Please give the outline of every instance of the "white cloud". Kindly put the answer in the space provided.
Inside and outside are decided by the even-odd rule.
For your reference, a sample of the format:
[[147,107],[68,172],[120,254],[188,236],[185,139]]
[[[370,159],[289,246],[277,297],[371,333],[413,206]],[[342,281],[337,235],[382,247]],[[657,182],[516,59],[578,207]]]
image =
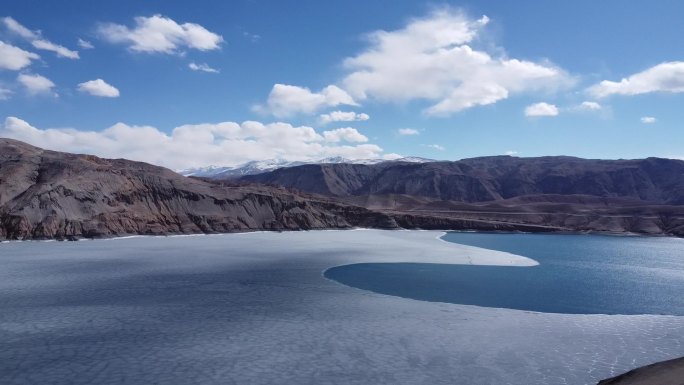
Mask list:
[[684,92],[684,62],[677,61],[675,62],[667,62],[659,64],[646,70],[632,75],[617,82],[605,80],[593,86],[588,89],[589,93],[600,98],[615,94],[624,95],[633,95],[656,92],[664,92],[677,93]]
[[72,59],[79,59],[79,52],[71,50],[63,46],[55,44],[47,40],[40,39],[32,41],[32,45],[37,49],[45,50],[55,52],[58,57],[62,57]]
[[119,97],[120,93],[117,88],[107,83],[101,79],[96,79],[85,82],[78,84],[78,90],[95,96],[104,97]]
[[30,40],[36,39],[40,38],[40,33],[32,31],[19,23],[11,17],[3,17],[2,21],[6,28],[11,32],[25,39]]
[[0,69],[19,70],[30,65],[32,60],[38,59],[39,55],[21,49],[6,43],[0,41]]
[[37,74],[20,74],[17,79],[26,89],[29,94],[51,94],[55,95],[51,90],[56,86],[51,80],[47,78]]
[[297,86],[281,84],[275,84],[270,93],[266,105],[256,105],[253,109],[257,112],[269,113],[277,117],[287,117],[299,114],[311,114],[325,107],[334,107],[340,105],[349,105],[356,106],[357,104],[349,94],[337,86],[330,85],[316,93],[307,88]]
[[109,42],[127,44],[132,51],[140,52],[175,53],[184,48],[196,49],[202,51],[219,49],[223,39],[221,35],[211,32],[199,24],[191,23],[179,24],[171,19],[157,14],[150,17],[135,17],[135,27],[131,28],[124,25],[110,23],[101,25],[98,29],[100,36]]
[[253,121],[247,121],[240,124],[233,122],[210,124],[185,125],[177,127],[169,134],[150,126],[134,126],[118,123],[102,131],[81,131],[71,128],[59,128],[39,129],[18,118],[8,117],[0,128],[0,137],[9,137],[52,150],[92,154],[109,158],[123,158],[147,162],[177,169],[215,165],[235,165],[251,160],[260,160],[277,158],[288,160],[312,160],[335,156],[356,159],[377,158],[383,156],[383,149],[374,144],[341,145],[333,142],[327,142],[325,136],[318,133],[313,128],[305,126],[296,127],[286,123],[275,123],[265,124]]
[[0,100],[7,100],[10,98],[13,93],[10,89],[2,88],[0,86]]
[[195,62],[191,62],[188,66],[191,70],[195,71],[199,71],[211,73],[218,73],[221,72],[217,69],[213,68],[208,65],[204,63],[196,64]]
[[358,113],[351,111],[347,112],[341,111],[333,111],[327,114],[321,114],[319,118],[322,123],[325,124],[333,122],[346,121],[344,122],[355,121],[365,121],[370,119],[370,115],[363,113]]
[[438,144],[423,144],[424,147],[426,147],[437,150],[442,151],[446,150],[444,149],[446,148]]
[[338,142],[342,141],[353,142],[367,142],[368,138],[360,133],[356,129],[349,127],[344,128],[340,128],[323,132],[323,136],[327,142]]
[[94,47],[94,45],[89,41],[79,38],[77,42],[80,48],[85,49],[93,49]]
[[402,29],[391,31],[377,31],[369,35],[369,47],[357,56],[345,59],[344,66],[351,71],[342,81],[343,87],[356,99],[374,98],[381,101],[400,102],[415,100],[424,100],[434,104],[424,111],[430,115],[446,116],[462,110],[477,106],[491,104],[508,97],[512,94],[538,90],[552,90],[572,84],[572,80],[563,70],[547,62],[539,63],[500,56],[494,57],[486,52],[476,50],[470,46],[480,35],[483,28],[490,20],[485,16],[477,20],[470,19],[462,13],[449,8],[442,8],[423,18],[413,20]]
[[14,19],[10,17],[3,17],[2,21],[6,28],[13,33],[21,37],[30,41],[34,48],[49,51],[56,53],[58,57],[70,58],[71,59],[79,59],[79,52],[71,50],[65,47],[51,42],[43,37],[40,31],[33,31],[22,25]]
[[590,101],[585,101],[580,104],[579,109],[584,110],[595,111],[600,110],[603,108],[602,107],[599,103]]
[[518,154],[518,151],[508,150],[510,151],[506,151],[504,154],[509,156],[513,156]]
[[525,108],[525,116],[531,117],[550,116],[556,116],[560,113],[558,109],[555,105],[542,102],[530,105]]
[[415,129],[409,128],[401,128],[397,130],[397,133],[402,136],[408,136],[415,135],[419,135],[419,131]]
[[657,120],[655,117],[649,116],[644,116],[646,117],[641,117],[640,121],[645,124],[652,124],[657,122]]

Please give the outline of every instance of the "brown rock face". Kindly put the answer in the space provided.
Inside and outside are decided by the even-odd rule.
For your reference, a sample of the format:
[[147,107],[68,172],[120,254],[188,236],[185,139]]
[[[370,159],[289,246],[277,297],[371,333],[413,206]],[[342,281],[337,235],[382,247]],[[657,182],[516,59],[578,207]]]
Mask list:
[[214,183],[183,177],[167,169],[133,161],[102,159],[94,156],[69,154],[43,150],[14,140],[0,139],[0,239],[30,239],[94,237],[140,234],[208,233],[253,230],[292,230],[326,228],[347,228],[356,226],[396,228],[395,222],[387,215],[321,198],[300,195],[281,189],[263,186],[220,186]]
[[425,197],[438,200],[471,203],[497,201],[532,195],[581,195],[608,198],[621,198],[661,204],[684,205],[684,161],[669,159],[654,158],[631,160],[600,160],[560,157],[521,158],[505,156],[466,159],[453,162],[410,163],[390,162],[371,165],[355,164],[319,164],[290,167],[255,175],[244,176],[242,180],[276,184],[304,191],[340,197],[395,194]]
[[[684,205],[680,204],[684,191],[683,162],[653,159],[604,163],[566,158],[543,158],[542,166],[520,165],[515,158],[484,158],[483,164],[438,163],[430,165],[395,163],[376,165],[310,165],[279,170],[236,183],[187,178],[161,167],[120,159],[115,160],[43,150],[15,140],[0,139],[0,239],[60,239],[103,237],[133,234],[170,234],[227,232],[257,230],[295,230],[361,227],[545,232],[552,231],[584,231],[623,232],[684,236]],[[515,176],[511,177],[511,167],[535,169]],[[581,174],[564,162],[583,165]],[[561,177],[561,169],[571,174]],[[275,185],[256,184],[266,181]],[[588,165],[595,163],[596,171]]]
[[297,166],[244,177],[240,180],[272,184],[333,197],[338,200],[394,215],[399,225],[405,227],[509,230],[513,227],[521,231],[622,232],[684,236],[684,161],[654,158],[635,160],[597,160],[561,157],[520,158],[500,156],[468,159],[455,162],[410,163],[392,162],[372,165],[350,164],[326,164]]

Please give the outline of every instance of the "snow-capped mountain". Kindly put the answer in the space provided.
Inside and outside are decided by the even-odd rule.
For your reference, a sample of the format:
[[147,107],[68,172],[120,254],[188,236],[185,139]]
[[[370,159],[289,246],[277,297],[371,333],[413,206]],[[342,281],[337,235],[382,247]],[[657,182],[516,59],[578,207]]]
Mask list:
[[178,173],[185,176],[208,177],[215,175],[228,170],[232,169],[232,167],[224,167],[211,165],[211,166],[202,167],[185,169],[181,170],[177,170]]
[[340,164],[344,163],[353,164],[376,164],[388,162],[401,162],[420,163],[435,162],[436,160],[418,157],[405,157],[389,160],[377,158],[375,159],[356,159],[354,160],[341,157],[330,157],[312,161],[288,161],[280,159],[271,159],[267,160],[251,161],[235,166],[211,166],[187,169],[178,171],[181,175],[188,176],[215,178],[233,178],[248,175],[253,175],[271,171],[281,168],[297,166],[307,164]]
[[437,162],[440,160],[436,160],[427,158],[411,156],[409,157],[404,157],[393,160],[393,161],[398,162],[419,163],[424,163]]
[[225,177],[230,177],[246,175],[251,175],[269,171],[284,167],[291,167],[308,163],[310,162],[289,161],[278,159],[268,159],[270,160],[251,161],[235,166],[212,166],[188,169],[177,171],[182,175],[186,176],[209,177],[209,178],[218,176]]

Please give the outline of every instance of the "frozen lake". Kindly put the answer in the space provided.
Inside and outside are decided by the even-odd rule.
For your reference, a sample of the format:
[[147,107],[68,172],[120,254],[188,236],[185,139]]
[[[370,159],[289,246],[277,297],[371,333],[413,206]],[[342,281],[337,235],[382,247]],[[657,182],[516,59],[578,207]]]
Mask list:
[[531,267],[537,262],[517,255],[449,243],[436,239],[440,232],[358,230],[284,233],[257,233],[191,237],[141,238],[76,242],[29,242],[0,244],[0,384],[366,384],[586,384],[647,363],[684,355],[684,317],[652,315],[575,315],[542,313],[405,299],[348,287],[322,277],[325,269],[344,264],[390,262],[437,263],[466,263]]

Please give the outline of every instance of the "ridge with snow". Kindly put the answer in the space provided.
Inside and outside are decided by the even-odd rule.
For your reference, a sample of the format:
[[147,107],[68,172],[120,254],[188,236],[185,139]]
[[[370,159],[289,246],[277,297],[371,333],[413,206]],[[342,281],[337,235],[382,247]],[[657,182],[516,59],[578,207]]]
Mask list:
[[235,166],[217,166],[213,165],[205,167],[191,168],[177,171],[180,175],[211,178],[231,178],[249,175],[253,175],[271,171],[281,168],[292,167],[308,164],[364,164],[368,165],[389,162],[397,162],[420,163],[436,162],[436,160],[419,157],[404,157],[390,160],[378,158],[372,159],[350,159],[339,157],[329,157],[313,161],[289,161],[280,159],[257,160],[248,162]]

